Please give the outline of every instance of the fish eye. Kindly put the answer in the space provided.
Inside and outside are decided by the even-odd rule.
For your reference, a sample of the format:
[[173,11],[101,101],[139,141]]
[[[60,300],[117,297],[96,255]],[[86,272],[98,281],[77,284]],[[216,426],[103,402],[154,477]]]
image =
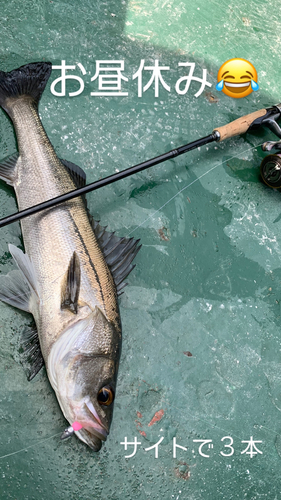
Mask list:
[[114,399],[114,393],[111,387],[110,386],[106,386],[102,388],[101,388],[98,393],[97,398],[99,404],[102,405],[108,406],[111,405]]

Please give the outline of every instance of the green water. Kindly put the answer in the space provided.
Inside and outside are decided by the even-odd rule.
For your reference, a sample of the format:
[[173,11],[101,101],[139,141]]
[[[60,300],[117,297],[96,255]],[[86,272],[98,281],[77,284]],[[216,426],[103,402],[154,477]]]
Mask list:
[[[266,140],[273,140],[273,134],[264,130],[196,150],[87,196],[90,211],[101,223],[121,236],[131,235],[141,239],[143,245],[120,303],[123,331],[123,347],[113,421],[110,436],[100,452],[95,454],[75,437],[63,442],[58,439],[66,424],[43,369],[32,382],[28,382],[18,358],[18,337],[23,326],[30,323],[30,316],[0,303],[0,498],[17,500],[58,499],[182,499],[186,500],[279,499],[280,493],[281,423],[281,379],[280,326],[281,274],[280,193],[261,185],[258,166],[264,156],[259,145]],[[90,182],[208,134],[216,127],[256,110],[280,102],[280,9],[278,0],[247,2],[237,1],[233,7],[228,2],[148,1],[28,1],[1,2],[0,69],[6,71],[32,61],[49,60],[55,65],[76,65],[76,69],[67,73],[82,77],[86,87],[80,95],[69,97],[68,93],[78,91],[79,84],[68,79],[65,97],[53,96],[49,86],[61,73],[55,69],[39,106],[42,121],[58,155],[81,166]],[[215,90],[217,70],[228,59],[235,57],[250,59],[258,73],[260,90],[242,99],[233,99]],[[92,81],[98,60],[124,61],[122,89],[128,96],[92,96],[98,89],[98,80]],[[159,60],[165,84],[170,86],[170,92],[160,84],[159,97],[155,97],[153,85],[138,98],[138,80],[132,78],[139,68],[143,59],[145,67],[152,67]],[[5,274],[14,267],[7,244],[21,245],[20,225],[16,224],[1,229],[0,250],[0,273]],[[201,78],[205,68],[209,84],[196,99],[201,84],[193,80],[186,95],[179,95],[175,89],[176,82],[188,72],[179,62],[195,63],[194,76]],[[17,151],[12,125],[4,113],[0,111],[0,154],[2,158]],[[13,190],[1,182],[0,218],[17,210]],[[252,456],[243,452],[252,435],[260,452]],[[131,443],[136,437],[140,444],[132,458],[133,446],[124,449],[125,436]],[[213,440],[201,448],[206,457],[199,455],[199,443],[193,440]],[[149,82],[151,71],[143,70],[143,87]],[[154,450],[147,450],[162,438],[157,459]],[[173,437],[181,447],[173,458]],[[84,77],[77,64],[82,64],[86,72]]]

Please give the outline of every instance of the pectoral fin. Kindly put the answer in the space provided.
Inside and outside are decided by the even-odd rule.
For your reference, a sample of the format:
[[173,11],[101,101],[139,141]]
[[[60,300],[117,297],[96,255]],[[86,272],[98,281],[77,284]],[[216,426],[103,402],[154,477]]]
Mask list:
[[79,293],[80,289],[81,274],[80,263],[79,259],[75,251],[69,263],[65,284],[62,290],[61,303],[61,309],[68,309],[77,315]]

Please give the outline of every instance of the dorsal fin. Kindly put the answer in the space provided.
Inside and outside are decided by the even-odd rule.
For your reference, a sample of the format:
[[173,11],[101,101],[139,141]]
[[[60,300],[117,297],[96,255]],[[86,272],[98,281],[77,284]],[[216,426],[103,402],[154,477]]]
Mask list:
[[86,182],[86,175],[82,168],[73,163],[63,159],[60,160],[66,168],[77,188],[79,188],[85,186]]
[[[105,258],[107,264],[112,274],[117,289],[117,293],[119,296],[122,289],[127,285],[122,281],[125,279],[135,266],[131,263],[142,246],[138,244],[140,240],[136,240],[133,238],[124,238],[116,236],[114,232],[106,231],[106,227],[100,226],[99,223],[94,220],[87,209],[88,213],[90,222],[95,233],[97,240]],[[62,159],[61,161],[69,173],[77,188],[82,187],[86,185],[86,174],[80,167],[71,162]],[[87,208],[86,197],[82,196],[83,199]]]
[[142,246],[139,244],[140,239],[136,240],[133,238],[124,238],[116,236],[114,232],[106,231],[106,228],[102,226],[89,215],[90,221],[100,247],[102,251],[108,266],[112,274],[116,287],[118,296],[120,295],[122,289],[128,284],[123,282],[135,266],[131,263]]

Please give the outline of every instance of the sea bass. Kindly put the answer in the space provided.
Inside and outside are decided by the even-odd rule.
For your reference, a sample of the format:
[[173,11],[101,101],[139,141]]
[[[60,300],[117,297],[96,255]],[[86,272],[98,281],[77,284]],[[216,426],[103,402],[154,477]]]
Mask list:
[[[55,392],[63,414],[75,431],[77,436],[94,450],[98,451],[108,435],[112,417],[118,367],[121,348],[121,325],[117,297],[125,285],[124,280],[134,266],[132,262],[140,247],[139,240],[120,238],[108,232],[89,216],[84,199],[80,197],[23,219],[21,223],[25,252],[10,244],[9,249],[18,269],[11,272],[0,280],[0,299],[8,304],[33,314],[35,326],[25,330],[24,346],[30,366],[29,379],[33,378],[45,363],[50,382]],[[0,163],[0,178],[13,186],[16,194],[19,211],[82,186],[86,184],[86,176],[82,169],[72,163],[58,158],[49,140],[38,115],[38,104],[51,72],[51,63],[40,62],[28,64],[8,73],[0,72],[0,104],[12,120],[16,133],[19,153]]]

